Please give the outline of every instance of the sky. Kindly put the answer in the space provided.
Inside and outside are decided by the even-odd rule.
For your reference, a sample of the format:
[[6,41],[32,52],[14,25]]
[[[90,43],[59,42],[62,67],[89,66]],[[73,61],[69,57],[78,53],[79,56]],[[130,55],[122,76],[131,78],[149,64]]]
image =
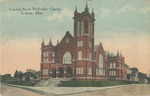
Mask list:
[[[138,67],[139,71],[145,73],[149,73],[150,67],[150,0],[43,0],[45,1],[39,0],[0,0],[0,6],[1,10],[0,13],[1,31],[0,35],[1,53],[1,74],[9,74],[9,73],[13,75],[16,69],[24,72],[28,69],[40,70],[40,58],[41,54],[40,48],[43,37],[47,45],[51,36],[54,46],[58,40],[60,41],[68,30],[73,36],[73,19],[75,7],[77,7],[78,12],[82,12],[85,8],[86,2],[88,3],[89,11],[91,12],[93,7],[95,14],[95,46],[101,42],[102,42],[104,49],[110,52],[116,53],[119,48],[125,58],[125,62],[131,67]],[[39,8],[47,8],[47,10],[40,10],[39,12],[42,14],[35,14],[36,11],[31,9],[34,7]],[[32,15],[21,14],[26,12],[33,13]]]

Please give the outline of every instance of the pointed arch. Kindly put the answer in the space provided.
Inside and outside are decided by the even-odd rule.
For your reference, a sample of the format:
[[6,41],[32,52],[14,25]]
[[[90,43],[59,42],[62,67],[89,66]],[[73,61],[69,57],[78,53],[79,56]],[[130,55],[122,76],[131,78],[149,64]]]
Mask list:
[[63,56],[63,64],[72,64],[72,57],[70,52],[66,52]]
[[99,56],[99,68],[103,68],[103,55],[101,53]]

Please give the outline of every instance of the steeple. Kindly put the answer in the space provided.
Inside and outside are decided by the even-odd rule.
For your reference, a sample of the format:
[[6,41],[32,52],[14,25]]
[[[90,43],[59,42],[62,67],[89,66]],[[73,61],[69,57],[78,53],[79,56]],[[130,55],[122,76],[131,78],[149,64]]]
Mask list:
[[119,56],[119,50],[117,48],[117,56]]
[[51,36],[50,38],[49,45],[52,45]]
[[86,5],[85,12],[89,12],[88,3],[86,1]]
[[40,45],[45,46],[44,42],[44,38],[43,37],[42,44]]
[[75,8],[75,13],[79,12],[77,10],[77,5]]

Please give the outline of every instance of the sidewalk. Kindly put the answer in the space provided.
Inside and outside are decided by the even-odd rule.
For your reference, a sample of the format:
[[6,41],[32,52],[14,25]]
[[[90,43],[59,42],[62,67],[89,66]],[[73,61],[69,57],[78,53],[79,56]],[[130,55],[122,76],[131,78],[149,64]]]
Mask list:
[[44,95],[51,95],[49,96],[56,95],[64,95],[79,94],[89,92],[97,91],[101,90],[110,89],[119,88],[133,86],[143,85],[144,84],[129,85],[112,86],[106,87],[31,87],[23,86],[8,84],[3,84],[9,86],[23,89],[38,93]]

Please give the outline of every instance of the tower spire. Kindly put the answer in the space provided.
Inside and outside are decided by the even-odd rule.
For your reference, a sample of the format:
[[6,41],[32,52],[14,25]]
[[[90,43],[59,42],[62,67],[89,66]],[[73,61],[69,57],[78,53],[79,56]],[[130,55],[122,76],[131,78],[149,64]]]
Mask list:
[[86,5],[85,12],[88,12],[89,11],[88,7],[88,3],[86,1]]
[[52,44],[51,37],[50,38],[49,45],[51,45]]

